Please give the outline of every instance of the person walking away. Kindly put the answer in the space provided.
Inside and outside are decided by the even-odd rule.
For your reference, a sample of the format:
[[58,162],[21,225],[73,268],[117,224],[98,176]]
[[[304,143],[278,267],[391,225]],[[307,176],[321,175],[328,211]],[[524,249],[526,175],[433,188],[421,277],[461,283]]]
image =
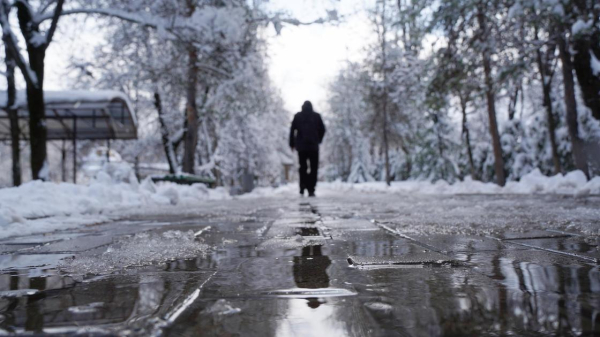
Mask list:
[[[326,130],[320,114],[314,111],[311,101],[305,101],[302,107],[302,111],[295,115],[290,130],[289,144],[292,150],[297,150],[299,159],[300,193],[303,196],[306,189],[310,197],[314,197],[318,174],[319,158],[319,147],[325,134]],[[310,172],[308,170],[310,164]]]

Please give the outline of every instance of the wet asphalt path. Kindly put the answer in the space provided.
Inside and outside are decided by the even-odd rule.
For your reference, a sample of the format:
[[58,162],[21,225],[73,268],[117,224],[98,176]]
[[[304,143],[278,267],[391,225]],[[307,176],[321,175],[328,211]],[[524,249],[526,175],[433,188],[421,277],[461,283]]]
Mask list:
[[[578,198],[555,196],[504,196],[406,197],[375,195],[309,198],[278,198],[211,202],[183,214],[143,214],[112,223],[44,235],[18,238],[0,243],[0,330],[9,333],[29,333],[106,335],[225,336],[327,336],[600,335],[600,277],[598,239],[593,230],[599,228],[598,197]],[[118,249],[117,238],[141,232],[159,233],[173,230],[194,231],[197,241],[211,248],[203,255],[144,266],[134,266],[97,275],[76,275],[57,268],[61,260],[100,255],[108,249]]]

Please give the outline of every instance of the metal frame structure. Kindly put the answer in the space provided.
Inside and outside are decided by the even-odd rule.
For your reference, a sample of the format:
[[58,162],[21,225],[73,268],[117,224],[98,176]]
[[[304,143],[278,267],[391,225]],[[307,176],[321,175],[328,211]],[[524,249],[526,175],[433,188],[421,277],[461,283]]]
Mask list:
[[[89,93],[80,95],[76,92],[50,92],[45,106],[46,112],[47,140],[61,140],[66,141],[71,140],[73,144],[73,174],[75,178],[77,171],[76,150],[77,140],[106,140],[110,146],[110,140],[124,139],[137,139],[137,122],[126,96],[119,92],[108,92]],[[19,122],[20,140],[29,140],[29,113],[25,99],[19,99],[16,106]],[[10,120],[4,106],[0,106],[0,141],[11,141]],[[6,92],[0,92],[0,94],[5,96]]]

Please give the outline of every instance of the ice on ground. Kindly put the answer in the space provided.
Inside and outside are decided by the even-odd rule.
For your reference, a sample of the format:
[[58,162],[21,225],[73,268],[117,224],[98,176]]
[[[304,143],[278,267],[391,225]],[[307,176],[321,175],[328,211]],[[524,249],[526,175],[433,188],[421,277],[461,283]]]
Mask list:
[[0,291],[0,298],[4,297],[7,298],[16,298],[26,296],[31,296],[36,294],[40,292],[39,290],[35,289],[17,289],[19,290],[14,290]]
[[75,314],[82,314],[93,313],[99,310],[97,309],[100,308],[104,306],[104,302],[94,302],[86,305],[78,306],[73,306],[68,308],[68,311]]
[[205,308],[205,312],[211,314],[215,316],[222,316],[236,314],[241,312],[241,310],[242,309],[233,307],[229,302],[224,299],[218,299],[213,305],[206,309]]
[[392,311],[393,311],[393,306],[389,304],[380,302],[368,302],[363,305],[372,310],[377,311],[388,313]]
[[80,256],[62,262],[58,267],[63,271],[73,274],[107,274],[127,268],[163,263],[171,260],[193,258],[204,255],[210,247],[197,241],[193,231],[184,232],[176,230],[162,233],[152,233],[146,232],[122,238],[114,244],[110,245],[104,253],[96,255]]

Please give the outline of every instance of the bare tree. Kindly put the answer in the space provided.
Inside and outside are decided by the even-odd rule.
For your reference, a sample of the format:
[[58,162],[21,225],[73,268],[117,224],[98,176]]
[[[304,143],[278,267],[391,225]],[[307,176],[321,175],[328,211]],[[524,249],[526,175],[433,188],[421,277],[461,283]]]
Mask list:
[[566,38],[562,32],[557,35],[557,43],[562,66],[564,97],[566,110],[567,124],[572,144],[572,150],[575,167],[589,176],[589,172],[588,161],[585,148],[585,143],[580,135],[578,121],[577,103],[575,96],[575,86],[573,72],[574,68]]
[[487,102],[487,106],[489,122],[489,130],[492,140],[493,149],[494,153],[496,181],[499,186],[504,186],[506,182],[504,168],[504,164],[496,114],[496,109],[494,81],[492,78],[491,59],[491,52],[490,47],[485,41],[489,36],[488,24],[486,14],[488,9],[481,1],[477,6],[477,10],[476,14],[479,27],[479,36],[480,42],[483,46],[481,51],[481,55],[485,80],[485,91]]
[[[8,49],[8,45],[5,40],[5,58],[7,87],[7,104],[5,108],[10,122],[11,143],[12,163],[12,172],[13,186],[19,186],[21,182],[20,147],[20,130],[18,112],[14,106],[16,102],[16,94],[15,73],[16,63]],[[10,11],[10,7],[4,7],[8,4],[4,1],[1,5],[6,14]],[[4,34],[2,39],[8,38],[8,34]]]
[[53,11],[50,15],[51,21],[49,28],[45,33],[41,31],[40,23],[35,19],[49,9],[48,3],[41,7],[40,12],[35,12],[28,0],[17,0],[14,5],[17,9],[17,16],[21,32],[25,40],[28,57],[27,62],[19,49],[16,37],[13,33],[9,21],[9,13],[6,9],[11,6],[7,0],[2,0],[2,5],[0,11],[0,23],[4,32],[3,40],[6,45],[7,52],[15,61],[25,78],[29,116],[29,138],[31,150],[31,161],[32,179],[48,180],[47,147],[46,148],[47,133],[44,98],[44,70],[46,51],[52,41],[63,8],[64,0],[58,0],[49,2],[55,4]]

